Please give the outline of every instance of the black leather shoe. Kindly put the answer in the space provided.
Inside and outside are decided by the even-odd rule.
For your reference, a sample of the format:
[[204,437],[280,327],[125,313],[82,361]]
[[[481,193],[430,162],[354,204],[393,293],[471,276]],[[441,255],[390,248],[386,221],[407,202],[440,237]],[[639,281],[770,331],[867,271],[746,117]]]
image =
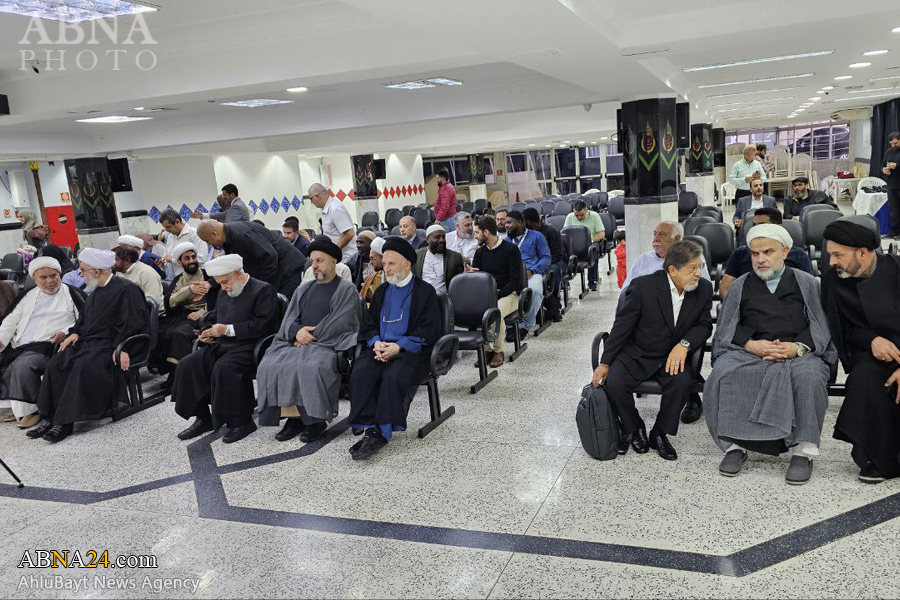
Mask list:
[[873,463],[869,463],[859,471],[858,479],[863,483],[870,484],[877,484],[886,480],[886,477],[880,473]]
[[301,419],[299,417],[295,418],[290,418],[286,419],[286,422],[282,429],[275,435],[275,440],[283,442],[292,439],[304,431],[304,425]]
[[505,342],[509,343],[513,343],[515,340],[515,333],[514,329],[510,328],[506,330],[505,341]]
[[645,427],[642,426],[636,431],[631,434],[631,445],[635,452],[642,454],[647,453],[649,448],[649,444]]
[[73,424],[68,424],[66,425],[59,425],[53,427],[43,435],[42,439],[55,444],[67,438],[73,431]]
[[389,442],[379,433],[374,430],[368,430],[363,439],[362,443],[356,451],[350,454],[353,460],[366,460],[375,454]]
[[189,427],[179,433],[177,436],[181,441],[192,439],[198,437],[203,434],[213,430],[212,423],[209,421],[201,419],[198,416]]
[[322,437],[328,427],[328,424],[324,422],[320,422],[306,427],[300,435],[300,441],[304,443],[310,443]]
[[229,429],[223,437],[223,443],[228,444],[234,443],[243,439],[258,429],[256,425],[252,420],[248,424],[238,427]]
[[351,432],[353,436],[359,436],[363,434],[365,430],[364,428],[351,428]]
[[692,395],[682,412],[680,419],[682,423],[687,424],[693,423],[700,419],[703,413],[702,403],[700,402],[699,397],[694,397]]
[[[485,364],[488,365],[490,364],[495,354],[493,351],[486,351],[485,354]],[[476,361],[473,366],[477,368],[479,367],[479,363],[476,359]]]
[[27,437],[32,439],[36,439],[40,438],[50,430],[53,426],[52,422],[43,418],[35,427],[26,432]]
[[549,318],[555,323],[562,322],[563,318],[562,315],[558,313]]
[[348,451],[351,455],[351,456],[357,452],[363,444],[366,438],[364,437],[363,437],[349,448]]
[[619,439],[618,447],[617,451],[618,455],[624,455],[628,453],[628,449],[632,442],[632,436],[623,432],[620,432]]
[[660,457],[666,460],[672,461],[677,460],[677,453],[673,446],[669,442],[665,434],[655,433],[650,437],[650,447],[656,450]]

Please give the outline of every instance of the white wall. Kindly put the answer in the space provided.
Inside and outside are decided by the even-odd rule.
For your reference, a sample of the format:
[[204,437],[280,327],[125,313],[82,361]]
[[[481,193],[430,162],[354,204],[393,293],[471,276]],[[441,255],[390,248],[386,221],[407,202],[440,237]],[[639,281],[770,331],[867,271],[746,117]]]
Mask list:
[[[418,205],[427,201],[424,189],[425,184],[421,154],[376,154],[376,158],[384,159],[386,179],[378,182],[378,189],[384,192],[379,199],[379,214],[383,216],[388,208],[401,208],[407,205]],[[402,193],[404,187],[407,191],[406,195]]]
[[851,141],[850,158],[851,162],[858,161],[861,159],[867,162],[871,160],[871,155],[872,151],[871,144],[871,119],[861,119],[850,122]]

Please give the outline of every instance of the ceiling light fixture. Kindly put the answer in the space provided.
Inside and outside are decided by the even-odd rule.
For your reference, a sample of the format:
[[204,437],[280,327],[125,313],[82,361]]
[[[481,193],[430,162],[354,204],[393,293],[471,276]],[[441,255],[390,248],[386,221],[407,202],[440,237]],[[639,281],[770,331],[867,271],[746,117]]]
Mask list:
[[872,62],[856,62],[858,63],[853,63],[849,65],[849,68],[863,68],[871,66]]
[[782,76],[778,76],[756,79],[735,81],[712,84],[708,84],[697,86],[700,89],[706,89],[726,86],[747,84],[773,81],[794,79],[811,77],[815,75],[814,71],[806,73]]
[[821,99],[821,97],[819,96],[813,96],[815,97],[810,97],[809,100],[814,101],[820,101]]
[[787,60],[828,55],[832,54],[834,50],[816,51],[807,53],[788,55],[770,57],[753,59],[724,63],[717,63],[708,65],[683,68],[683,72],[692,72],[731,67],[765,63]]
[[775,117],[779,115],[778,113],[771,113],[773,114],[756,115],[748,117],[734,118],[726,118],[725,121],[749,121],[762,119],[764,118]]
[[891,76],[887,77],[873,78],[868,80],[869,82],[882,81],[889,80],[900,79],[900,75],[896,76]]
[[894,33],[900,33],[900,27],[896,27],[891,30]]
[[139,1],[132,0],[5,0],[0,3],[0,12],[69,23],[76,23],[111,17],[159,11],[159,7]]
[[104,117],[98,117],[76,120],[76,122],[87,123],[110,124],[123,123],[139,121],[152,120],[152,117],[119,116],[106,116]]
[[794,87],[767,90],[749,91],[732,93],[718,94],[705,97],[708,101],[714,98],[721,98],[738,96],[749,95],[754,95],[779,92],[800,89],[799,85]]
[[551,148],[552,146],[551,144],[547,144],[546,143],[545,148]]
[[834,86],[830,85],[826,86],[824,86],[823,85],[822,90],[828,91],[834,89]]
[[578,141],[578,144],[584,144],[587,142],[583,141]]
[[841,75],[843,76],[838,76],[834,77],[835,82],[836,81],[840,81],[852,79],[852,75]]
[[537,145],[533,143],[530,144],[528,144],[528,147],[534,147]]
[[219,104],[223,106],[228,106],[250,108],[288,104],[292,104],[294,101],[286,100],[264,99],[242,100],[241,101],[225,102]]
[[868,93],[884,91],[890,90],[894,90],[897,88],[886,87],[881,88],[877,88],[865,89],[854,90],[848,91],[849,94],[853,94]]
[[559,147],[562,148],[566,148],[566,144],[559,144]]
[[900,97],[900,90],[895,91],[887,93],[864,96],[849,98],[843,98],[835,100],[835,102],[857,101],[865,99],[886,97],[891,96],[895,96]]
[[873,51],[868,51],[863,53],[863,56],[874,56],[881,55],[885,54],[889,52],[889,50],[871,50]]
[[428,78],[430,79],[383,84],[385,88],[394,89],[410,90],[432,88],[442,86],[460,86],[464,82],[444,77]]
[[132,110],[139,111],[144,111],[145,109],[145,107],[136,107]]
[[723,106],[732,106],[748,104],[752,104],[756,105],[761,104],[767,104],[794,99],[792,95],[791,97],[784,97],[768,99],[758,100],[749,100],[727,103],[714,105],[710,108],[715,108]]
[[287,89],[286,91],[292,93],[303,93],[308,91],[308,88],[300,86],[301,87],[292,87]]

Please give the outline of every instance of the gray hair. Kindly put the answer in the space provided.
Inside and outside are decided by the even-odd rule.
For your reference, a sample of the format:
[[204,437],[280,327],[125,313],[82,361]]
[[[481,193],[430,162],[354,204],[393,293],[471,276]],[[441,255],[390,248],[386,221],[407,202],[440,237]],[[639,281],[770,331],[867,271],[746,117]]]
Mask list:
[[679,270],[692,260],[702,255],[703,251],[702,247],[695,242],[687,240],[683,240],[673,244],[666,254],[663,265],[663,271],[668,272],[668,267],[673,266]]
[[165,222],[172,224],[182,221],[180,213],[173,208],[166,208],[161,214],[159,220],[160,223]]
[[472,216],[469,212],[461,211],[456,213],[456,217],[457,221],[465,220],[467,218],[472,218]]
[[671,237],[677,237],[683,240],[684,234],[684,229],[682,225],[676,221],[663,221],[658,224],[661,225],[666,225],[670,227],[671,231]]
[[309,198],[312,198],[326,192],[326,188],[322,184],[318,183],[314,183],[309,187],[308,194]]

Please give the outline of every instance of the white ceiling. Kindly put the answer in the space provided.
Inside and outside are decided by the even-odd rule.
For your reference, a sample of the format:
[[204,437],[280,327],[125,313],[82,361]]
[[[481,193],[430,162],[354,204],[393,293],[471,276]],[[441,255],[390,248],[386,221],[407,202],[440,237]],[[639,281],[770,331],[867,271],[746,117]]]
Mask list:
[[[240,151],[279,151],[318,154],[329,152],[457,152],[498,150],[563,141],[597,141],[614,131],[615,110],[622,101],[657,95],[688,97],[692,105],[692,120],[729,128],[786,123],[786,116],[827,84],[836,87],[795,121],[827,119],[836,109],[880,103],[890,97],[862,98],[870,93],[849,94],[848,85],[877,90],[870,94],[900,94],[900,35],[889,31],[900,24],[896,0],[817,0],[773,1],[695,0],[688,4],[650,0],[456,0],[452,3],[418,0],[154,0],[162,9],[145,17],[155,45],[113,45],[109,42],[71,46],[21,45],[29,19],[0,13],[0,93],[8,95],[13,115],[0,117],[0,158],[80,155],[131,152],[138,157]],[[685,73],[684,67],[815,51],[834,50],[827,56]],[[40,59],[46,50],[66,50],[66,70],[21,71],[20,51],[35,51]],[[135,115],[137,106],[172,108],[149,121],[110,125],[75,123],[78,118],[116,114]],[[442,75],[465,81],[463,86],[409,91],[384,89],[383,83]],[[294,104],[251,109],[220,106],[221,101],[262,97],[294,100]],[[807,78],[697,89],[701,85],[805,73],[816,73]],[[81,51],[95,52],[101,62],[92,71],[79,70],[74,57]],[[151,50],[159,60],[155,68],[142,72],[133,59],[142,50]],[[107,50],[127,50],[116,71]],[[133,16],[119,19],[120,39],[132,28]],[[709,96],[782,89],[786,91],[714,98]],[[864,50],[890,49],[887,55],[863,58]],[[865,69],[848,69],[848,64],[864,60],[874,63]],[[310,91],[291,95],[285,88],[303,85]],[[56,23],[44,22],[51,37],[57,38]],[[854,75],[848,82],[832,81],[841,74]],[[868,79],[893,76],[897,79],[873,82]]]

